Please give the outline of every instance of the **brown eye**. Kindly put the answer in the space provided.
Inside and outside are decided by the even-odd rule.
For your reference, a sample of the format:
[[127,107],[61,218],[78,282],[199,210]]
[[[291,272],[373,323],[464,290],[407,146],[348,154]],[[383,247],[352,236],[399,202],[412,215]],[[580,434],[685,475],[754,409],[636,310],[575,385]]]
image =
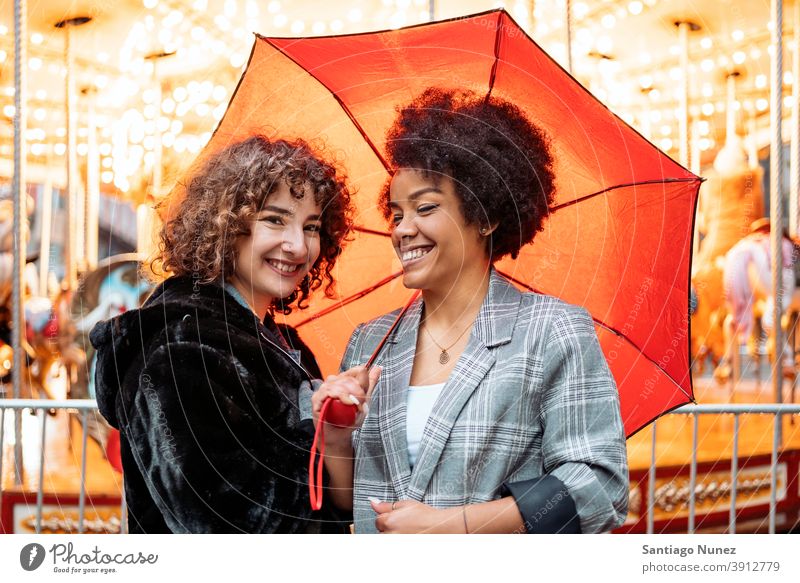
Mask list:
[[263,217],[258,220],[261,222],[266,222],[275,225],[283,225],[284,223],[283,218],[277,215],[268,215],[270,216]]

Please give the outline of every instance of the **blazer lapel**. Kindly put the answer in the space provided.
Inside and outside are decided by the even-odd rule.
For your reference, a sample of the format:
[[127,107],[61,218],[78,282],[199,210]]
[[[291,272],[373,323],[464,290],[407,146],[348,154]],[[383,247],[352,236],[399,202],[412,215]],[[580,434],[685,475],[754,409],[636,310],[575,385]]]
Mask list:
[[434,472],[440,464],[442,453],[454,424],[465,404],[495,363],[495,359],[492,354],[475,335],[474,329],[465,349],[441,392],[425,425],[416,464],[411,475],[409,490],[409,498],[421,501],[426,491]]
[[[487,295],[476,319],[466,347],[449,377],[433,408],[424,430],[417,462],[410,477],[408,497],[421,501],[438,466],[447,461],[440,458],[454,425],[464,406],[494,365],[495,357],[491,349],[510,341],[517,318],[521,296],[520,292],[492,269]],[[405,395],[403,395],[403,413],[405,417]],[[405,444],[404,456],[408,464]],[[402,443],[406,444],[405,434]],[[419,313],[416,322],[418,327]]]
[[388,340],[378,362],[383,368],[380,380],[372,397],[371,408],[377,412],[381,438],[392,485],[398,500],[406,498],[411,472],[408,456],[408,447],[406,433],[407,390],[412,372],[417,340],[417,333],[423,305],[421,297],[409,308],[398,327]]

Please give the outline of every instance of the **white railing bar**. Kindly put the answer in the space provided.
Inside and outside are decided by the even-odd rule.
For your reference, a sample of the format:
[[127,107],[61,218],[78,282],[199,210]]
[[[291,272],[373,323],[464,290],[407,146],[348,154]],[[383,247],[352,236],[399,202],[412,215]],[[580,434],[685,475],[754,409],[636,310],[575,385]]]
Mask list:
[[688,534],[694,534],[695,526],[696,489],[697,475],[697,457],[698,433],[699,415],[693,414],[692,453],[690,469],[690,488],[689,507]]
[[41,414],[42,420],[40,456],[39,479],[36,507],[36,534],[41,534],[43,503],[44,479],[44,473],[46,441],[46,425],[48,414],[46,410],[42,409]]
[[652,428],[651,461],[649,470],[648,493],[647,534],[653,534],[654,530],[654,515],[655,493],[656,465],[656,433],[657,421],[653,421]]
[[85,410],[98,409],[97,401],[93,399],[76,399],[60,400],[38,399],[0,399],[0,410],[7,409],[66,409]]
[[729,534],[736,534],[736,518],[737,520],[736,504],[738,481],[738,450],[739,428],[739,414],[734,414],[734,436],[732,457],[731,464],[731,504],[729,522]]
[[[678,414],[748,413],[765,413],[800,414],[800,404],[770,404],[756,403],[754,404],[709,404],[685,405],[670,412],[669,415]],[[0,409],[24,409],[28,408],[41,409],[66,409],[86,410],[97,409],[97,402],[93,399],[46,400],[40,399],[0,399]]]
[[781,427],[782,419],[780,414],[776,414],[774,418],[773,440],[771,458],[771,473],[769,519],[769,534],[775,534],[776,526],[776,521],[777,475],[778,469],[777,464],[778,450],[781,433]]
[[[5,411],[0,409],[0,520],[2,520],[2,516],[3,498],[2,494],[3,486],[3,461],[5,426]],[[9,525],[4,525],[4,528],[9,528]]]
[[683,414],[687,415],[696,414],[716,414],[720,413],[731,414],[737,413],[800,414],[800,404],[711,404],[685,405],[670,412],[669,415],[676,414]]
[[121,498],[121,502],[120,509],[121,507],[120,524],[120,534],[128,534],[127,507],[125,488],[123,483]]
[[86,488],[86,474],[87,452],[87,424],[88,410],[83,410],[81,415],[82,423],[82,443],[81,466],[81,476],[79,500],[79,514],[78,531],[81,535],[84,531],[85,508]]

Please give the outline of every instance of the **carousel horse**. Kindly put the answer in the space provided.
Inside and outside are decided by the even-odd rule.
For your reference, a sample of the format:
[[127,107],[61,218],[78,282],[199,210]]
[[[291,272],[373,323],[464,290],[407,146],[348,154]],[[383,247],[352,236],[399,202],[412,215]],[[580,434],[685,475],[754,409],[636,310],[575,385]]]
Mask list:
[[[726,353],[713,373],[718,382],[725,382],[731,377],[733,354],[742,343],[747,343],[749,354],[755,357],[759,341],[758,324],[769,339],[773,325],[774,295],[772,287],[769,224],[768,219],[761,219],[753,224],[752,232],[731,248],[726,255],[723,269],[724,295],[727,313],[724,322]],[[795,291],[795,273],[796,249],[792,240],[785,235],[782,239],[782,286],[784,297],[791,300]],[[794,374],[793,350],[785,350],[782,365],[784,375],[789,376]],[[788,321],[786,315],[792,302],[784,300],[781,320],[778,324],[785,328]],[[770,339],[767,343],[767,351],[772,362],[776,351]]]
[[76,332],[68,310],[71,293],[66,287],[62,287],[53,299],[40,296],[32,296],[25,303],[26,325],[26,338],[34,353],[34,360],[30,363],[28,377],[31,381],[31,392],[36,391],[43,398],[57,398],[51,389],[50,382],[53,376],[66,372],[66,396],[70,397],[75,388],[86,384],[86,355],[76,341]]
[[720,266],[716,265],[696,273],[692,280],[691,292],[693,297],[692,306],[690,310],[691,328],[691,345],[692,365],[699,374],[703,373],[706,361],[710,360],[713,367],[717,367],[725,352],[725,338],[723,328],[723,323],[727,314],[724,302],[720,301],[723,295],[722,282],[722,270]]
[[[11,378],[13,362],[13,351],[10,345],[12,324],[11,311],[13,272],[14,267],[13,246],[14,239],[13,224],[13,200],[5,198],[0,201],[0,395],[5,393],[5,385],[10,382]],[[23,302],[31,293],[26,284],[30,281],[30,268],[38,256],[27,255],[23,281]],[[26,220],[23,224],[23,236],[26,243],[29,237],[29,227]],[[27,203],[28,215],[33,211],[34,199],[28,195]],[[31,360],[34,356],[29,346],[23,346],[26,350],[26,360]]]
[[[139,275],[140,257],[132,253],[112,256],[99,263],[96,269],[83,276],[79,290],[72,303],[72,314],[78,334],[83,336],[82,345],[86,347],[88,359],[93,362],[94,357],[93,350],[88,340],[88,334],[97,322],[113,317],[128,310],[138,308],[152,289],[152,283]],[[81,398],[94,398],[93,375],[91,375],[85,393]]]
[[697,224],[698,231],[702,238],[698,251],[693,258],[692,273],[692,284],[697,296],[697,308],[691,316],[691,337],[692,361],[700,373],[708,357],[716,368],[725,355],[725,343],[724,322],[728,315],[724,300],[723,266],[726,253],[739,241],[750,232],[750,225],[763,215],[763,192],[761,186],[761,168],[748,168],[746,155],[737,139],[733,139],[719,151],[712,169],[707,175],[707,181],[701,186],[698,203]]
[[[94,381],[95,353],[88,339],[89,332],[99,320],[108,319],[128,310],[139,307],[152,290],[152,284],[139,275],[140,257],[135,253],[112,256],[100,262],[96,268],[83,276],[80,286],[71,303],[71,314],[80,345],[84,347],[89,365],[88,381],[72,394],[72,398],[95,398]],[[87,432],[101,447],[114,467],[121,471],[118,448],[118,435],[115,430],[111,429],[100,415],[90,415],[87,419]]]

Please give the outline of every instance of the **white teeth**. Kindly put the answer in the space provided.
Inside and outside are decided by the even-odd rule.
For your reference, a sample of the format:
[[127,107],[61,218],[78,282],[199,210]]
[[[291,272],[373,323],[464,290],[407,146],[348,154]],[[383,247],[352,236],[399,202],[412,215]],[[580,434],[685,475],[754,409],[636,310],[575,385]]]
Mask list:
[[270,264],[281,272],[290,273],[297,271],[299,269],[299,265],[294,265],[288,264],[275,260],[271,259],[267,260]]
[[418,248],[410,251],[408,251],[402,254],[402,261],[409,261],[423,256],[430,252],[431,248],[422,249]]

